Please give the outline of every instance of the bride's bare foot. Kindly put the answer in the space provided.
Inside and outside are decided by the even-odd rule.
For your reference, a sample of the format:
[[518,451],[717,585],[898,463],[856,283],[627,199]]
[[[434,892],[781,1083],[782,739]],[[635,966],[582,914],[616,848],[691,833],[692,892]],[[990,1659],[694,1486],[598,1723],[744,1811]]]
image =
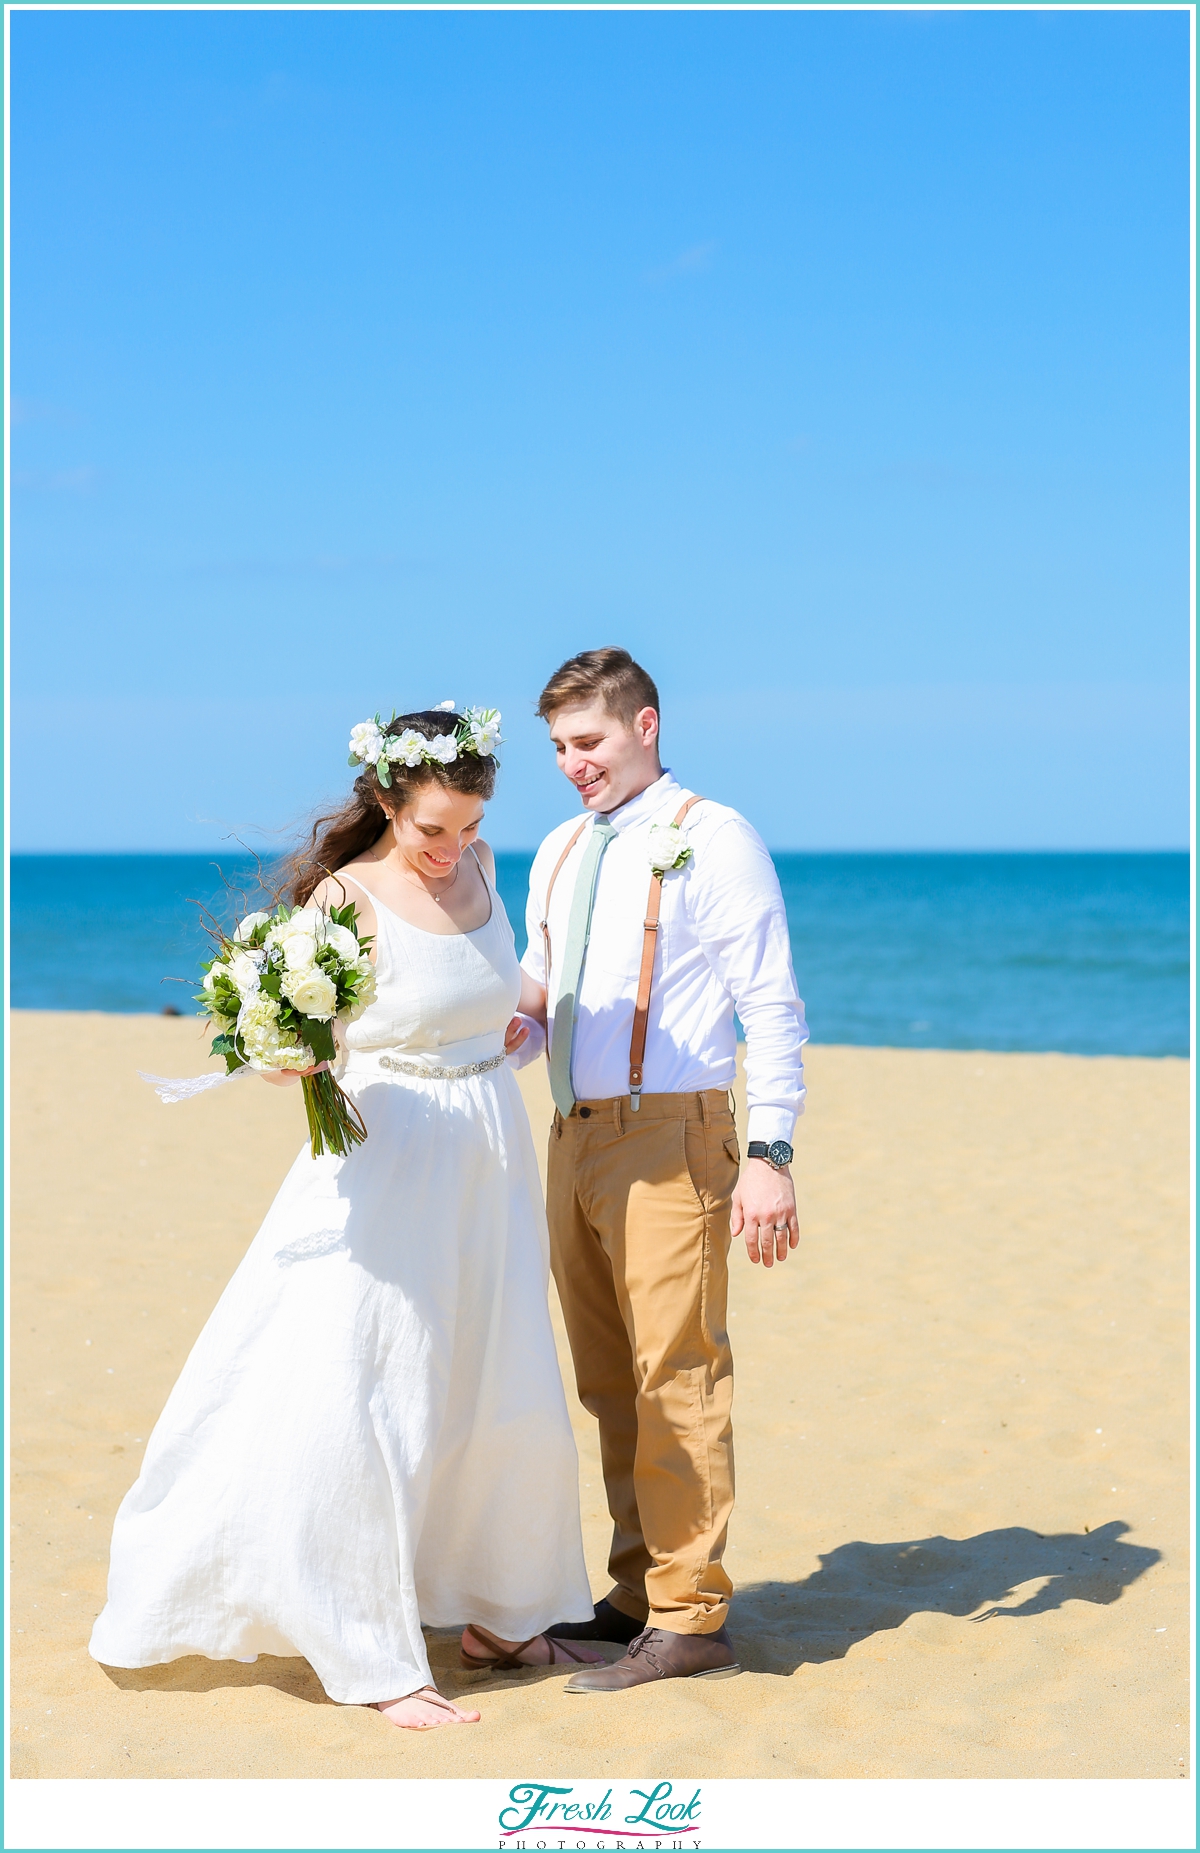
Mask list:
[[464,1662],[481,1667],[494,1664],[504,1656],[514,1657],[520,1664],[532,1666],[579,1663],[598,1665],[604,1663],[604,1656],[586,1644],[578,1641],[552,1643],[552,1638],[542,1633],[528,1642],[510,1641],[475,1626],[467,1626],[460,1641]]
[[480,1713],[475,1710],[463,1710],[444,1698],[430,1686],[396,1700],[376,1702],[372,1706],[397,1727],[421,1730],[435,1728],[444,1725],[480,1722]]

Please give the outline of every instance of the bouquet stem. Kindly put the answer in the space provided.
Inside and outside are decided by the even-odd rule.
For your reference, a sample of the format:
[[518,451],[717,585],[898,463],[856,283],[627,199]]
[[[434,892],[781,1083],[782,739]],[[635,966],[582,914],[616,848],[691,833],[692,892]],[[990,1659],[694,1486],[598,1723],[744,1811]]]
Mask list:
[[367,1131],[357,1108],[340,1087],[331,1072],[325,1071],[316,1075],[302,1077],[302,1088],[310,1135],[312,1157],[318,1158],[325,1150],[337,1156],[347,1156],[353,1147],[366,1139]]

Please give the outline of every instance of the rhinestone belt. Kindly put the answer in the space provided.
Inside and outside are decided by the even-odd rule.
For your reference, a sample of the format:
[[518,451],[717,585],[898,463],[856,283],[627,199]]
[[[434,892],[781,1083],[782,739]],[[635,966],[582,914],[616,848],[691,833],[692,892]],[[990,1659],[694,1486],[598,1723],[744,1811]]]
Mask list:
[[503,1052],[491,1058],[466,1064],[433,1069],[427,1066],[384,1055],[378,1057],[380,1067],[399,1073],[411,1075],[430,1080],[459,1080],[483,1074],[496,1069],[505,1064],[509,1057]]

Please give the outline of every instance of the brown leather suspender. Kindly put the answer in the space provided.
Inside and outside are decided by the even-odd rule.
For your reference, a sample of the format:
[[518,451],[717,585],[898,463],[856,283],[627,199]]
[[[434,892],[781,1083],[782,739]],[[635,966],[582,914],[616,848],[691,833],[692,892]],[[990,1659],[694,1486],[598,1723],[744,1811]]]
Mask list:
[[545,895],[541,925],[544,947],[545,988],[548,1014],[550,1014],[550,989],[551,943],[548,921],[551,895],[558,877],[569,855],[582,834],[589,820],[585,818],[570,837],[551,874]]
[[[643,948],[638,982],[630,1050],[629,1086],[631,1111],[640,1111],[644,1058],[662,892],[662,875],[656,871],[651,878],[644,928]],[[674,825],[681,825],[691,807],[704,800],[699,796],[693,796],[684,803],[673,820]]]
[[[645,918],[642,955],[637,988],[630,1051],[629,1085],[631,1111],[640,1110],[645,1049],[662,892],[662,875],[656,871],[652,874]],[[560,872],[587,825],[588,819],[584,819],[570,838],[551,874],[545,896],[541,926],[544,945],[545,985],[548,1015],[550,1011],[551,940],[548,921],[551,895]],[[678,827],[692,807],[704,799],[698,795],[690,798],[683,804],[672,821]]]

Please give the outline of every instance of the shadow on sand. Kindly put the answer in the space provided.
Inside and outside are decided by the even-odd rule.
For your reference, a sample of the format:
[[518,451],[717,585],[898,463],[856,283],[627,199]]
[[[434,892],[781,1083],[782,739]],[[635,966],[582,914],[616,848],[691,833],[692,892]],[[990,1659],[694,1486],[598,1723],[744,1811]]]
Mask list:
[[[203,1693],[237,1687],[270,1687],[310,1704],[331,1704],[311,1666],[305,1659],[262,1655],[254,1662],[218,1661],[192,1655],[165,1664],[138,1669],[101,1668],[112,1684],[123,1690]],[[552,1678],[564,1681],[575,1668],[571,1665],[532,1667],[502,1672],[463,1669],[458,1657],[459,1629],[425,1629],[430,1665],[436,1686],[447,1696],[468,1699],[473,1694],[520,1684],[536,1685]],[[622,1656],[623,1647],[600,1645],[597,1649],[609,1662]]]
[[252,1663],[210,1660],[202,1656],[188,1656],[164,1664],[138,1669],[123,1669],[104,1665],[102,1670],[112,1684],[123,1690],[201,1693],[239,1687],[268,1686],[312,1704],[332,1704],[308,1662],[304,1659],[263,1655]]
[[[928,1612],[969,1619],[972,1625],[1044,1614],[1073,1599],[1108,1605],[1162,1556],[1158,1550],[1121,1541],[1128,1525],[1115,1520],[1092,1532],[1045,1535],[1014,1526],[959,1540],[937,1537],[891,1543],[848,1542],[819,1559],[821,1568],[806,1579],[750,1584],[738,1590],[732,1622],[742,1664],[750,1671],[790,1674],[803,1664],[842,1658],[852,1646],[873,1634],[898,1629],[911,1615]],[[1037,1580],[1042,1586],[1016,1603],[1009,1601],[1019,1588]]]
[[[959,1540],[938,1537],[890,1543],[848,1542],[819,1559],[821,1568],[806,1579],[750,1584],[738,1590],[731,1622],[743,1668],[760,1673],[791,1674],[801,1665],[843,1658],[852,1646],[874,1634],[894,1630],[916,1613],[940,1613],[980,1624],[1042,1615],[1074,1599],[1108,1606],[1162,1556],[1158,1550],[1121,1541],[1128,1525],[1115,1520],[1090,1533],[1045,1535],[1014,1526]],[[251,1664],[191,1657],[144,1669],[103,1668],[111,1683],[125,1690],[206,1692],[230,1687],[269,1686],[312,1704],[331,1704],[306,1660],[264,1655]],[[432,1629],[425,1632],[435,1681],[446,1693],[567,1677],[567,1667],[535,1668],[504,1674],[463,1672],[457,1661],[457,1630]],[[1018,1589],[1035,1580],[1042,1586],[1015,1603],[1009,1601]],[[623,1652],[616,1646],[600,1649],[610,1661]]]

